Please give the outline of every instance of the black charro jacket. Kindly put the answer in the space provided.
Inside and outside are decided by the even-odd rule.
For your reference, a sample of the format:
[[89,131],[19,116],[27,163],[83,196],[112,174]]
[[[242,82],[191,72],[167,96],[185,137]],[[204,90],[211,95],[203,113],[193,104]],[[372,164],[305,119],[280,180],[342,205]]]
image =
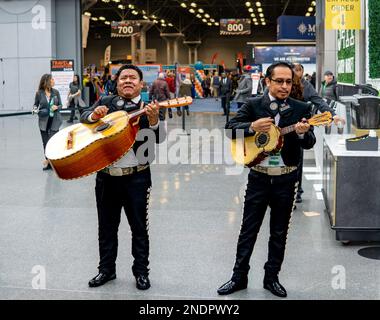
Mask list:
[[[268,117],[274,118],[273,113],[269,107],[271,102],[268,94],[264,94],[263,96],[249,99],[238,111],[236,116],[229,121],[224,128],[228,129],[232,129],[232,131],[226,131],[228,137],[235,138],[236,130],[240,129],[244,130],[244,136],[251,136],[255,134],[255,132],[251,133],[249,130],[251,123],[261,118]],[[284,143],[281,151],[281,155],[285,165],[290,166],[297,166],[300,161],[301,153],[301,147],[304,149],[311,149],[316,141],[312,125],[309,131],[305,133],[303,138],[300,138],[295,131],[289,133],[284,136]],[[303,118],[311,118],[311,105],[305,103],[294,99],[288,98],[286,101],[289,107],[284,114],[280,115],[280,120],[278,126],[281,128],[297,123]]]
[[[141,101],[135,105],[133,102],[129,102],[125,99],[120,96],[116,95],[111,95],[102,97],[97,101],[95,102],[93,106],[86,109],[84,111],[81,115],[80,122],[89,124],[94,122],[89,121],[88,118],[93,111],[97,106],[104,105],[109,108],[108,114],[114,112],[122,110],[126,111],[129,113],[140,109],[140,105]],[[148,141],[148,144],[143,146],[144,155],[144,159],[139,159],[141,158],[137,156],[139,164],[143,165],[147,163],[147,162],[151,163],[154,159],[155,156],[154,153],[155,152],[154,143],[160,143],[164,141],[166,137],[165,127],[162,122],[164,119],[160,117],[160,121],[159,125],[157,129],[153,131],[155,135],[155,140],[153,141],[143,134],[141,135],[137,134],[136,140],[133,146],[134,154],[138,155],[137,149]],[[140,130],[149,128],[149,122],[147,116],[144,114],[140,116],[139,123]],[[153,154],[148,154],[149,151]],[[142,160],[145,160],[143,164]]]

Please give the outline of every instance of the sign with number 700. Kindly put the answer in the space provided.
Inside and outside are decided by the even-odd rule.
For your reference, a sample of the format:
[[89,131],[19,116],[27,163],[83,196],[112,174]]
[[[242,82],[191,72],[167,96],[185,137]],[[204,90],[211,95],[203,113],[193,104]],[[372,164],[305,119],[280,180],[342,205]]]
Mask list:
[[129,37],[135,34],[140,32],[140,23],[137,21],[132,21],[117,21],[111,22],[111,37]]

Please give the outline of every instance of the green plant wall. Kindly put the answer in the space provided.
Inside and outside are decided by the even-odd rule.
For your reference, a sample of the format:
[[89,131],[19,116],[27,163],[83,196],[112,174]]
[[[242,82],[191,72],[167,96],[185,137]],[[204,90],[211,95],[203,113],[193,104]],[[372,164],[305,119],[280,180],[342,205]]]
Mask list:
[[338,50],[337,54],[338,58],[337,67],[337,78],[338,82],[351,84],[355,84],[355,40],[356,34],[355,30],[338,30],[337,35]]
[[376,79],[380,78],[380,0],[368,0],[368,7],[369,17],[368,21],[369,25],[369,76],[372,79]]

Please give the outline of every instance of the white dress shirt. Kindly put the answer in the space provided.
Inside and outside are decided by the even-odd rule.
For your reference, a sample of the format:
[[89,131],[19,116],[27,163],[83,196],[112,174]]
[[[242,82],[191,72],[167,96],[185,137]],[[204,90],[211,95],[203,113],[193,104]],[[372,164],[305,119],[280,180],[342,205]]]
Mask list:
[[[111,168],[113,167],[116,168],[136,167],[139,163],[137,158],[132,147],[131,147],[129,151],[121,158],[117,161],[108,167]],[[141,96],[140,95],[130,100],[136,104],[141,100]],[[155,130],[158,128],[160,120],[158,120],[157,124],[149,127],[150,129]],[[91,114],[88,119],[93,122],[94,122],[91,118]]]

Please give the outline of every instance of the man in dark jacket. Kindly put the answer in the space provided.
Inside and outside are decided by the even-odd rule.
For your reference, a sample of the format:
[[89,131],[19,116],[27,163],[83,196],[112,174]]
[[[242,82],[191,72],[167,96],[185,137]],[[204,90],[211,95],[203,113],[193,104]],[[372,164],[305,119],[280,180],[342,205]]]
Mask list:
[[267,70],[265,79],[268,90],[263,96],[251,99],[238,110],[237,115],[226,124],[226,129],[231,129],[233,138],[237,129],[241,129],[247,137],[259,132],[269,132],[273,123],[281,128],[294,125],[294,131],[284,135],[284,143],[280,152],[272,153],[258,164],[252,167],[249,173],[244,205],[243,219],[237,246],[236,258],[232,278],[217,290],[220,295],[230,294],[238,290],[245,289],[248,283],[249,262],[259,230],[268,206],[271,208],[270,216],[270,235],[268,249],[268,259],[264,266],[265,272],[263,286],[273,294],[280,297],[287,297],[286,289],[280,284],[278,277],[284,257],[289,223],[294,204],[295,192],[297,184],[297,166],[300,160],[301,147],[305,149],[311,149],[316,142],[312,127],[304,119],[310,117],[311,109],[308,104],[289,98],[292,85],[293,71],[290,65],[286,63],[280,62],[271,65]]
[[[153,82],[149,92],[149,100],[151,101],[155,100],[160,101],[170,100],[170,93],[169,86],[166,80],[165,81],[165,77],[164,73],[159,73],[158,78]],[[169,118],[172,118],[172,112],[171,108],[168,108],[168,112]],[[164,118],[166,110],[160,110],[160,113]]]
[[232,81],[227,77],[226,73],[222,73],[222,77],[220,82],[219,91],[219,95],[221,98],[221,106],[224,112],[223,115],[228,115],[230,110],[230,99],[232,92]]
[[[131,229],[132,241],[132,253],[134,260],[132,271],[136,279],[136,287],[141,290],[149,289],[150,285],[148,263],[149,265],[148,209],[151,181],[150,164],[154,158],[154,143],[161,142],[165,135],[160,133],[165,127],[160,125],[159,112],[159,107],[157,103],[151,103],[146,106],[146,115],[140,116],[138,124],[140,129],[137,134],[136,140],[132,147],[121,159],[97,173],[95,190],[98,215],[98,235],[100,260],[98,268],[100,273],[89,281],[89,287],[98,287],[116,278],[116,262],[118,243],[118,228],[120,223],[121,209],[124,208]],[[140,94],[143,84],[143,75],[140,69],[133,65],[123,65],[116,74],[117,88],[117,95],[105,96],[98,100],[93,107],[81,114],[81,123],[92,123],[96,122],[109,113],[121,110],[129,112],[138,110],[144,106]],[[149,133],[153,132],[155,139],[149,139]]]
[[337,102],[339,98],[337,82],[332,72],[327,70],[324,74],[324,81],[322,81],[321,89],[320,90],[320,94],[322,98],[326,99],[327,103],[329,103],[333,100]]

